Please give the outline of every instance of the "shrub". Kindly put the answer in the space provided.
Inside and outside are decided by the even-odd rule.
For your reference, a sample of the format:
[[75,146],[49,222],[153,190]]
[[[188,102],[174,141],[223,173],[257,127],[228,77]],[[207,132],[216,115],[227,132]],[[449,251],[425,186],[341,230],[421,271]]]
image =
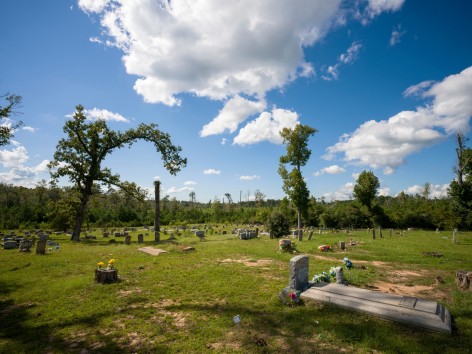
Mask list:
[[270,216],[268,222],[268,229],[272,232],[272,236],[278,238],[288,235],[290,232],[290,224],[288,219],[285,214],[279,211],[274,211]]

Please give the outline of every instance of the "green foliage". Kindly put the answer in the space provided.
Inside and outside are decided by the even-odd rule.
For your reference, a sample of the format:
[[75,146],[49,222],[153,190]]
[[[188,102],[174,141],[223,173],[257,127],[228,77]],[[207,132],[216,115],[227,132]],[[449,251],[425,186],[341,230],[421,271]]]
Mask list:
[[[15,113],[15,108],[18,108],[21,104],[22,97],[17,95],[11,94],[4,95],[0,95],[0,99],[5,99],[6,103],[4,106],[0,105],[0,123],[5,120],[11,117],[11,115]],[[18,128],[24,123],[20,122],[14,123],[6,122],[9,124],[0,125],[0,146],[7,145],[13,137],[13,131]]]
[[359,176],[353,191],[354,196],[359,202],[361,204],[365,206],[369,209],[372,207],[372,202],[376,196],[380,185],[379,181],[372,171],[363,171]]
[[290,224],[288,219],[284,213],[280,211],[276,210],[269,217],[267,226],[271,233],[273,237],[279,238],[290,234]]
[[[283,189],[297,210],[298,216],[298,227],[301,228],[301,216],[306,214],[308,207],[310,194],[305,181],[301,173],[301,167],[306,165],[311,155],[311,151],[308,147],[308,141],[310,137],[315,134],[316,129],[304,125],[298,124],[293,130],[289,128],[284,128],[280,133],[284,144],[286,144],[286,154],[280,157],[280,163],[278,171],[283,181]],[[292,171],[288,171],[285,166],[287,164],[293,167]]]
[[161,132],[155,124],[141,124],[135,129],[130,129],[124,132],[110,130],[105,120],[98,120],[88,123],[85,115],[83,106],[78,105],[72,119],[66,122],[63,129],[67,136],[58,142],[54,156],[54,160],[50,162],[51,176],[56,181],[62,177],[68,177],[79,193],[80,205],[77,210],[75,224],[72,239],[79,240],[80,230],[86,214],[86,208],[90,198],[98,189],[97,182],[109,187],[113,185],[119,188],[135,198],[144,200],[145,192],[134,183],[120,181],[120,176],[112,173],[110,169],[101,166],[106,157],[114,151],[126,146],[131,147],[136,141],[141,140],[152,142],[157,152],[161,154],[164,166],[174,176],[180,169],[186,165],[186,160],[180,157],[181,148],[173,145],[168,134]]

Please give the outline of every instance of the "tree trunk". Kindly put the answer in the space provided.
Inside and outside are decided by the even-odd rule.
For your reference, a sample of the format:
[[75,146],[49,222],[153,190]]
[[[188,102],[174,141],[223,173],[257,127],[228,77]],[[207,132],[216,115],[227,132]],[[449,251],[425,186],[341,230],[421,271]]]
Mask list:
[[301,228],[301,212],[300,208],[297,208],[297,222],[298,230],[302,229]]
[[76,221],[74,229],[71,238],[72,241],[80,241],[80,234],[82,225],[85,219],[86,208],[88,200],[88,198],[85,198],[82,202],[76,218]]
[[155,212],[154,225],[154,229],[155,243],[159,243],[160,241],[160,223],[159,219],[160,207],[160,181],[156,181],[154,182],[155,190]]

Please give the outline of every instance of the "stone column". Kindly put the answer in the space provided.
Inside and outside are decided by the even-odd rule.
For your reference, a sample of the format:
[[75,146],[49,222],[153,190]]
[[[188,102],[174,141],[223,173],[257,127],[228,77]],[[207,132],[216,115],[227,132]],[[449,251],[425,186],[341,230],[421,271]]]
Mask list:
[[309,267],[309,257],[305,255],[294,256],[290,261],[290,267],[289,288],[297,290],[304,290],[308,287]]

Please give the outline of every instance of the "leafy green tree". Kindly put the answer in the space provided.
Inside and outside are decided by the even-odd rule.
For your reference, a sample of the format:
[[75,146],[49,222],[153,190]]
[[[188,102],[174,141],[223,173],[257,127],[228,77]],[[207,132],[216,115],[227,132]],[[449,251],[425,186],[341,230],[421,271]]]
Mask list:
[[2,121],[7,119],[15,112],[15,108],[18,108],[21,104],[22,97],[17,95],[12,94],[0,95],[0,99],[4,99],[8,103],[4,106],[0,105],[0,146],[7,145],[10,141],[13,136],[13,131],[18,128],[23,124],[21,121],[15,124],[11,125],[1,125]]
[[270,216],[268,221],[267,226],[273,237],[278,238],[283,237],[290,234],[290,223],[286,215],[278,210],[275,210]]
[[359,176],[353,191],[354,197],[358,200],[360,204],[366,206],[370,212],[372,208],[372,203],[377,194],[380,184],[378,179],[372,171],[363,171]]
[[472,170],[472,150],[464,145],[469,140],[461,134],[457,134],[457,145],[456,149],[457,161],[457,166],[453,169],[456,174],[456,179],[451,182],[448,189],[448,194],[452,199],[454,212],[456,213],[457,217],[455,227],[459,226],[460,227],[470,229],[472,226],[472,178],[471,174]]
[[88,123],[85,115],[83,106],[77,105],[74,117],[66,122],[63,129],[67,136],[58,142],[54,156],[54,160],[49,164],[52,178],[57,181],[60,177],[68,177],[73,184],[79,195],[80,205],[76,215],[75,225],[71,239],[76,241],[80,241],[80,232],[85,217],[87,205],[91,196],[97,188],[97,182],[109,187],[113,185],[133,196],[140,199],[144,199],[146,193],[133,183],[121,182],[119,174],[112,174],[110,169],[102,166],[105,158],[115,150],[126,146],[130,147],[134,143],[139,140],[151,142],[155,145],[156,150],[161,154],[164,166],[174,176],[181,168],[186,166],[187,161],[180,156],[181,148],[173,145],[169,135],[158,130],[156,124],[141,124],[135,129],[130,129],[124,132],[110,130],[104,120],[98,120]]
[[[309,203],[309,191],[301,172],[301,167],[306,165],[311,155],[311,151],[308,147],[308,139],[318,131],[306,125],[298,124],[294,129],[284,128],[280,133],[283,140],[283,144],[286,144],[286,155],[281,156],[278,172],[282,178],[283,182],[283,189],[297,210],[297,220],[298,228],[301,228],[301,216],[306,213]],[[288,164],[294,168],[289,172],[285,166]]]

